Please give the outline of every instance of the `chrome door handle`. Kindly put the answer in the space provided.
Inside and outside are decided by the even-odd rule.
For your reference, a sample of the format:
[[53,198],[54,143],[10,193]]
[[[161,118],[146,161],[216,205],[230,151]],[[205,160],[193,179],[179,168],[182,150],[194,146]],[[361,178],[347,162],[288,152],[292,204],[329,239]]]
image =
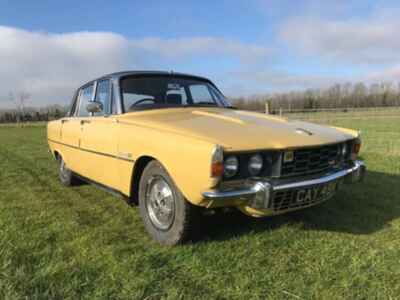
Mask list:
[[68,119],[63,119],[62,118],[61,123],[65,123],[69,121]]
[[81,125],[84,125],[86,122],[88,124],[92,121],[88,120],[82,120],[80,121]]

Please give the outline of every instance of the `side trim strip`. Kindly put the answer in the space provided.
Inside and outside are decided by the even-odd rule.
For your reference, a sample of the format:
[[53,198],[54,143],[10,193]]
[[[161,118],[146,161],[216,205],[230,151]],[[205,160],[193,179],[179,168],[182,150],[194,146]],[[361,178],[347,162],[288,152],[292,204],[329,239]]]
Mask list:
[[81,175],[75,172],[74,171],[74,175],[78,177],[81,180],[96,187],[113,195],[119,197],[125,198],[129,198],[129,196],[121,192],[120,191],[97,182]]
[[120,160],[128,161],[130,162],[134,162],[135,160],[109,154],[95,151],[78,147],[66,144],[61,142],[55,141],[51,139],[48,139],[48,141],[65,146],[71,148],[78,150],[87,152],[95,154],[113,158]]

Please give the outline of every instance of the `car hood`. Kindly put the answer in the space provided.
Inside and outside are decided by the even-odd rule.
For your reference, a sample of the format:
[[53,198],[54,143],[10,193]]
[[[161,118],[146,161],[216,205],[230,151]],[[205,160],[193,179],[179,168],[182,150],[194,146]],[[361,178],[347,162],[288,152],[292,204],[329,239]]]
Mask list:
[[282,149],[329,144],[354,138],[357,132],[349,130],[343,130],[301,121],[294,121],[265,114],[222,108],[171,108],[134,112],[125,114],[120,116],[120,122],[172,132],[181,135],[190,136],[218,144],[231,151],[236,151],[262,149]]

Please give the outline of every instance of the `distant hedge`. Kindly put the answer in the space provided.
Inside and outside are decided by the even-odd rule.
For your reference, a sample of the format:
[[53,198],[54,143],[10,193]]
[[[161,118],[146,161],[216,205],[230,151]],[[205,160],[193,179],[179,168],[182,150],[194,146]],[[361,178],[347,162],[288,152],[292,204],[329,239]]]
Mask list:
[[57,109],[49,110],[42,110],[44,109],[36,111],[32,110],[23,113],[15,110],[12,110],[0,112],[0,123],[8,123],[29,122],[34,122],[47,121],[61,118],[66,115],[66,110]]

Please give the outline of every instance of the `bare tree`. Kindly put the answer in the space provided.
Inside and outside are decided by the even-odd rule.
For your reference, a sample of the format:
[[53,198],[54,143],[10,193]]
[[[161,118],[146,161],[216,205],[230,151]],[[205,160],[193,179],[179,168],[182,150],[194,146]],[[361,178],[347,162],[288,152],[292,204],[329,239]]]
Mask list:
[[25,113],[26,104],[30,98],[31,97],[30,94],[24,91],[20,91],[15,94],[12,92],[10,92],[9,97],[10,101],[13,102],[16,108],[17,112],[17,122],[20,122],[22,117],[23,120]]

